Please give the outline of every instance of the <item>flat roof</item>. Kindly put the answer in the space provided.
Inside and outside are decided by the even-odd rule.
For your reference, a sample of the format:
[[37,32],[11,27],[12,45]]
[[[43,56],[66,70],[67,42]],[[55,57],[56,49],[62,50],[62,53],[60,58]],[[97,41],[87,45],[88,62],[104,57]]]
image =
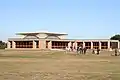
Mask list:
[[67,33],[63,33],[53,32],[44,31],[40,31],[38,32],[19,32],[15,34],[18,35],[27,35],[31,34],[29,35],[36,34],[34,35],[41,34],[46,34],[59,35],[69,35]]

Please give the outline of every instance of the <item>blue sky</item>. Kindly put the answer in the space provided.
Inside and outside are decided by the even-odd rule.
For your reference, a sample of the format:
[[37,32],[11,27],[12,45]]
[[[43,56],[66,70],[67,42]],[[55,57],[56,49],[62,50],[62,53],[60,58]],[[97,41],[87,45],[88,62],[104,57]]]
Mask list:
[[69,38],[108,38],[111,36],[120,32],[120,0],[0,0],[0,28],[1,26],[0,33],[0,38],[1,40],[5,40],[9,37],[10,37],[14,36],[16,32],[31,32],[45,30],[52,32],[65,32],[69,34],[68,37]]

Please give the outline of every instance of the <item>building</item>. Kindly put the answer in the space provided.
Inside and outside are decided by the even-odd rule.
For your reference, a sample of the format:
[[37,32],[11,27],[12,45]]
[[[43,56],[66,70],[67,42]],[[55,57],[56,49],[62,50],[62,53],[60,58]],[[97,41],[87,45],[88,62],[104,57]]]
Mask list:
[[66,39],[66,36],[69,35],[65,33],[61,33],[45,32],[26,32],[21,33],[17,33],[16,35],[20,35],[23,37],[17,38],[8,38],[7,49],[22,49],[20,48],[25,49],[66,49],[64,48],[69,47],[71,46],[77,48],[77,46],[83,45],[81,46],[88,48],[86,49],[91,49],[95,48],[96,49],[98,48],[103,49],[118,48],[120,47],[119,45],[119,41],[117,40],[101,39],[77,39],[79,40],[75,39]]

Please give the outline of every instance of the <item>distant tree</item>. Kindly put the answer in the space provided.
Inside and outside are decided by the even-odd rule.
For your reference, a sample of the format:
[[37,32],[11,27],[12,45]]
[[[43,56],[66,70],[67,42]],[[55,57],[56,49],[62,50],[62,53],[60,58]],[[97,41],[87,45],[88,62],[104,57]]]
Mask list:
[[0,49],[5,49],[7,46],[8,45],[4,42],[0,41]]
[[114,40],[119,40],[120,42],[120,34],[117,34],[113,36],[109,39]]
[[3,41],[0,41],[0,45],[2,42]]

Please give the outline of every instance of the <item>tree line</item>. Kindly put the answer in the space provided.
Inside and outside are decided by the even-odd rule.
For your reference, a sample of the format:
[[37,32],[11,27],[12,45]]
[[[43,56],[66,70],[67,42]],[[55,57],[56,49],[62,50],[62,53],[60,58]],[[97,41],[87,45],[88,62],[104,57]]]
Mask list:
[[0,42],[0,49],[4,49],[8,46],[7,45],[5,42],[1,41]]
[[120,34],[117,34],[113,36],[109,39],[114,40],[119,40],[120,42]]

